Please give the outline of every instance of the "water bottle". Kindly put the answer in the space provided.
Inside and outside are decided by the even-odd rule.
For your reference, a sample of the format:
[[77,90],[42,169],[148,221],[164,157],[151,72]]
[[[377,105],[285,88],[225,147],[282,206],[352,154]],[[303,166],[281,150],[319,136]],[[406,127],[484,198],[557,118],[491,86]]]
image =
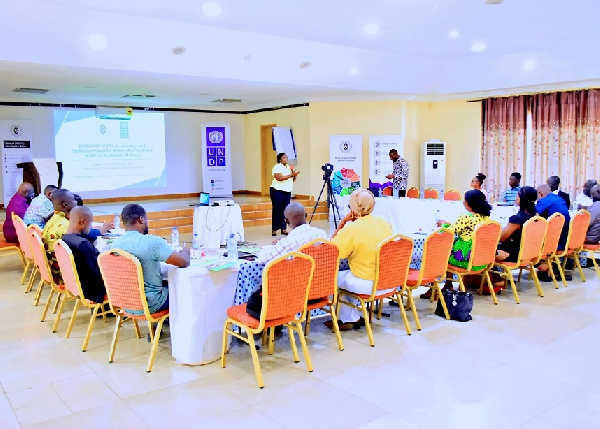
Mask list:
[[383,195],[382,190],[383,189],[379,188],[378,193],[378,197],[382,197]]
[[227,259],[233,262],[237,262],[238,258],[237,243],[237,241],[234,234],[231,234],[227,240],[227,251],[228,255]]
[[179,232],[176,226],[172,228],[171,237],[171,244],[173,249],[175,249],[179,248]]
[[443,190],[439,192],[439,199],[440,201],[444,201],[444,192]]
[[114,228],[116,229],[120,229],[120,215],[117,213],[115,213],[114,218]]
[[420,199],[424,199],[424,188],[421,188],[420,191]]
[[199,252],[200,254],[199,249],[201,246],[199,234],[195,233],[193,234],[192,247],[192,257],[197,259]]

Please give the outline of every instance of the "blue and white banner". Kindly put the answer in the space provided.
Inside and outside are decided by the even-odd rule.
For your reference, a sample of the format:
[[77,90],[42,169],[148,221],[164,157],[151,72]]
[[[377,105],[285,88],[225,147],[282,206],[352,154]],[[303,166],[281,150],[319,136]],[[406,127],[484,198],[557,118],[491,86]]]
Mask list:
[[0,120],[0,139],[2,146],[2,157],[3,201],[5,207],[16,192],[19,186],[23,181],[23,170],[15,165],[19,163],[32,161],[32,149],[31,145],[32,133],[32,124],[30,120]]
[[369,135],[369,187],[377,196],[380,189],[382,190],[387,187],[392,187],[394,183],[385,177],[393,172],[393,163],[389,156],[390,149],[396,149],[399,155],[404,156],[403,147],[403,135]]
[[207,192],[213,197],[232,197],[232,177],[231,164],[230,141],[230,127],[228,123],[215,123],[213,124],[203,124],[201,128],[202,136],[202,147],[203,159],[202,164],[203,192]]

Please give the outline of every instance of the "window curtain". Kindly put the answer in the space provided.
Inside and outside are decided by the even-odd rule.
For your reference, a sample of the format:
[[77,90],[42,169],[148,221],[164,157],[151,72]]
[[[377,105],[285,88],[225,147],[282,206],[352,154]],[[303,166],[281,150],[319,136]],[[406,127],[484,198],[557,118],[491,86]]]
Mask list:
[[600,89],[585,90],[531,95],[532,129],[532,166],[535,186],[546,182],[549,176],[556,175],[561,178],[561,189],[573,198],[581,191],[583,185],[587,179],[600,180],[600,158]]
[[[512,172],[519,172],[524,175],[525,169],[526,128],[527,112],[527,96],[517,96],[504,98],[494,98],[483,100],[482,109],[483,144],[482,149],[482,173],[487,176],[484,186],[490,201],[496,201],[504,190],[508,188],[508,181]],[[477,172],[473,172],[474,177]]]

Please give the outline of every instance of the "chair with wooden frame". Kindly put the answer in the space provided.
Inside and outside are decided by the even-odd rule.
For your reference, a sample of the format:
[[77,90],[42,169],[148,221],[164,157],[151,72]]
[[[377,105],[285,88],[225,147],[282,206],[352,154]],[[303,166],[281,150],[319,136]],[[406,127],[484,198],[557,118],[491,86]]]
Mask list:
[[[32,224],[27,227],[26,231],[29,244],[32,251],[32,257],[33,255],[33,246],[37,245],[37,243],[31,235],[31,233],[35,233],[38,238],[43,242],[42,237],[42,230],[37,224]],[[40,269],[37,264],[34,257],[34,269],[30,281],[25,290],[26,293],[30,292],[33,288],[37,274],[40,274]],[[46,284],[40,281],[36,294],[35,305],[38,305],[41,294],[41,290],[44,286]]]
[[19,245],[24,262],[25,262],[23,274],[20,281],[21,285],[25,284],[25,280],[29,272],[29,278],[25,290],[29,289],[29,283],[32,282],[36,271],[36,267],[34,261],[30,241],[27,234],[27,228],[24,222],[17,214],[13,213],[12,216],[13,222],[17,235],[19,241]]
[[[133,321],[137,339],[141,338],[138,320],[147,321],[150,333],[152,344],[146,371],[151,373],[164,321],[169,317],[169,310],[165,309],[154,313],[150,313],[145,292],[142,268],[138,259],[130,253],[120,249],[111,249],[101,253],[98,257],[98,262],[107,292],[109,304],[113,313],[117,315],[116,324],[111,345],[108,362],[113,362],[120,330],[123,323],[128,320]],[[152,330],[152,323],[157,323],[155,331]]]
[[415,187],[412,187],[408,189],[406,193],[406,197],[414,199],[418,199],[420,195],[420,193],[419,189]]
[[[439,282],[446,277],[448,262],[454,240],[454,235],[452,231],[445,228],[439,228],[428,236],[424,243],[420,269],[409,269],[408,278],[401,292],[402,297],[406,297],[407,304],[412,311],[418,331],[422,330],[413,296],[412,291],[418,287],[431,284],[433,297],[436,293],[442,296]],[[444,299],[440,298],[446,319],[450,319],[448,311]]]
[[[559,287],[552,265],[553,261],[558,268],[560,274],[565,288],[567,285],[560,261],[556,255],[560,238],[566,217],[560,213],[555,213],[547,219],[548,224],[546,235],[542,252],[541,261],[546,261],[549,267],[549,273],[556,289],[560,288]],[[522,271],[521,267],[518,279],[520,281]]]
[[537,215],[527,221],[523,226],[519,254],[516,262],[499,261],[494,264],[503,270],[502,276],[507,278],[510,282],[516,304],[520,304],[520,300],[516,286],[512,274],[512,270],[523,267],[528,269],[533,280],[539,296],[544,296],[536,271],[534,267],[541,259],[543,247],[547,229],[547,220]]
[[[475,227],[472,237],[472,248],[469,259],[467,268],[463,268],[448,264],[447,272],[454,274],[458,277],[460,291],[465,291],[463,277],[467,275],[477,274],[482,276],[479,292],[480,296],[482,294],[484,282],[487,282],[494,304],[498,303],[490,277],[489,272],[493,267],[495,263],[495,259],[498,242],[501,234],[502,228],[499,223],[490,220],[479,224]],[[473,269],[473,267],[481,267],[485,267],[478,270]],[[446,280],[453,280],[449,276]]]
[[564,272],[566,264],[568,258],[573,258],[575,265],[578,269],[582,281],[585,282],[586,280],[579,260],[580,254],[583,251],[585,239],[591,216],[589,212],[583,209],[577,212],[570,220],[569,231],[566,245],[564,250],[558,251],[556,253],[557,258],[563,258],[562,264],[563,278],[564,280]]
[[389,186],[384,188],[383,187],[382,194],[385,196],[392,196],[393,192],[393,187]]
[[439,197],[439,192],[437,189],[431,188],[426,188],[423,193],[423,198],[426,199],[438,199]]
[[89,341],[97,316],[101,315],[106,324],[106,315],[105,304],[109,304],[106,295],[102,303],[97,303],[85,298],[73,256],[71,250],[62,240],[58,240],[55,244],[55,254],[61,271],[61,275],[65,284],[66,290],[66,296],[61,303],[61,311],[65,301],[73,299],[75,303],[69,325],[65,337],[69,339],[80,304],[92,310],[91,317],[88,326],[87,332],[83,342],[82,351],[86,352]]
[[[284,324],[287,328],[295,363],[299,362],[298,354],[295,341],[294,332],[298,334],[308,371],[313,372],[312,364],[301,324],[307,313],[307,301],[315,267],[315,262],[313,258],[299,252],[290,252],[268,263],[263,271],[262,292],[262,308],[259,320],[251,316],[246,311],[247,304],[230,307],[227,311],[227,319],[224,324],[221,360],[221,367],[225,368],[226,364],[227,344],[229,334],[249,344],[254,366],[255,374],[259,387],[263,388],[264,384],[254,340],[254,335],[273,327]],[[246,333],[246,337],[232,329],[234,324],[241,328]],[[273,342],[269,342],[269,354],[273,354]],[[301,316],[297,317],[298,312]]]
[[50,269],[44,244],[36,229],[30,229],[29,234],[31,241],[34,260],[39,271],[41,279],[36,296],[36,305],[38,304],[44,285],[49,285],[51,288],[40,322],[44,322],[51,303],[52,297],[57,293],[57,298],[54,310],[56,317],[51,331],[56,332],[59,324],[63,307],[60,300],[66,295],[66,289],[64,284],[56,284],[54,280]]
[[[412,239],[399,234],[391,237],[380,243],[377,250],[376,271],[371,294],[360,294],[340,288],[338,292],[337,314],[339,319],[340,304],[344,304],[357,309],[362,312],[371,348],[375,346],[371,324],[371,318],[367,313],[367,304],[370,304],[370,312],[372,312],[375,302],[388,298],[393,298],[399,306],[406,331],[411,336],[411,332],[400,294],[406,283],[414,244]],[[343,295],[359,300],[359,306],[342,299]]]
[[449,201],[460,201],[462,197],[461,193],[459,191],[455,190],[449,190],[444,193],[444,200]]
[[338,247],[327,240],[319,239],[315,239],[301,246],[297,251],[312,257],[315,263],[315,267],[308,297],[307,310],[304,335],[308,337],[310,330],[311,317],[310,315],[311,311],[317,309],[322,309],[326,311],[331,315],[333,324],[333,329],[337,339],[340,352],[344,349],[343,342],[339,330],[335,306],[337,301],[338,285],[337,279],[340,260]]

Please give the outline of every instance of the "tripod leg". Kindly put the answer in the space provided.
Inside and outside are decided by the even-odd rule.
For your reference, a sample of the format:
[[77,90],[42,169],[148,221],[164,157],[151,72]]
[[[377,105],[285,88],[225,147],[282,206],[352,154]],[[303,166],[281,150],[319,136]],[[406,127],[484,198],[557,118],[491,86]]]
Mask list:
[[324,188],[325,190],[326,182],[324,181],[323,185],[320,192],[314,207],[308,223],[310,224],[316,211],[322,195]]

